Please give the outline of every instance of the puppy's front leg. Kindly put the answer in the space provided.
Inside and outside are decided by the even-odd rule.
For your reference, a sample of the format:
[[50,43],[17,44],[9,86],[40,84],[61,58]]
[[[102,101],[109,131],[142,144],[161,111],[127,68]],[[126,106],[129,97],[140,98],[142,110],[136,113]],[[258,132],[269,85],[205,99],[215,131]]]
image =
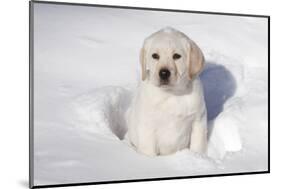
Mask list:
[[139,141],[137,149],[137,151],[148,156],[156,156],[158,155],[157,150],[156,144],[156,140],[152,133],[148,132],[150,133],[142,133],[143,135],[138,137]]
[[204,118],[200,120],[196,120],[193,122],[191,135],[190,146],[190,150],[194,152],[201,153],[205,153],[207,146],[207,121],[205,117]]

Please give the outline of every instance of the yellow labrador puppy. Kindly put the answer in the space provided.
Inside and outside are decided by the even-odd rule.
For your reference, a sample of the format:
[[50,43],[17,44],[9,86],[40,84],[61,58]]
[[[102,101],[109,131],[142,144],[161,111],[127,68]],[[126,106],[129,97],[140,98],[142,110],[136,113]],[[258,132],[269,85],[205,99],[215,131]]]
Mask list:
[[202,52],[196,44],[183,33],[172,28],[168,27],[153,34],[146,39],[141,50],[140,57],[142,72],[142,81],[140,82],[138,91],[126,113],[126,117],[128,128],[127,138],[139,153],[151,156],[170,154],[182,149],[188,148],[195,152],[204,153],[207,145],[207,117],[201,80],[197,77],[204,65],[204,58]]

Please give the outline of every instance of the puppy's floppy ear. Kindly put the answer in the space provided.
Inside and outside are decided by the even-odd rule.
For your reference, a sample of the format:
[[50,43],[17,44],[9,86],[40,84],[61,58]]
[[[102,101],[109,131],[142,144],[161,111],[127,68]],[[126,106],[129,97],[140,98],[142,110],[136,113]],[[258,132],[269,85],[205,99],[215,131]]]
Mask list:
[[147,73],[146,72],[146,65],[145,56],[145,52],[144,48],[142,48],[140,54],[140,59],[142,74],[142,80],[144,81],[146,78]]
[[188,71],[189,79],[194,79],[202,70],[204,66],[204,56],[200,48],[191,40],[189,40],[190,47],[189,60],[189,67]]

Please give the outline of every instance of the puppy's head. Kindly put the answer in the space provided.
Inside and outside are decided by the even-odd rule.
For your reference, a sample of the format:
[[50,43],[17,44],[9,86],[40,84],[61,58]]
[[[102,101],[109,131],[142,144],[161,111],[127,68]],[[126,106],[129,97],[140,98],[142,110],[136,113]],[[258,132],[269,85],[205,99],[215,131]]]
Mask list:
[[202,52],[198,46],[190,39],[184,34],[172,28],[168,27],[161,30],[153,34],[146,39],[145,39],[140,55],[140,59],[142,70],[142,80],[150,82],[155,85],[164,89],[170,89],[183,86],[192,81],[199,73],[202,69],[204,64],[204,57]]

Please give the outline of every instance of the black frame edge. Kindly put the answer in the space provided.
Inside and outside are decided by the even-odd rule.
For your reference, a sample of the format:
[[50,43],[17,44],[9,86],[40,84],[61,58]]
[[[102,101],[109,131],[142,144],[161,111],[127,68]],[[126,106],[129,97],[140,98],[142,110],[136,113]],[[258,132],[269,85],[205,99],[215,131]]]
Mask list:
[[234,16],[253,17],[267,18],[270,17],[269,15],[253,14],[236,13],[224,12],[216,12],[210,11],[212,12],[204,11],[185,10],[179,9],[170,9],[160,8],[140,7],[127,6],[115,5],[105,5],[99,4],[79,3],[62,2],[50,1],[46,1],[34,0],[30,0],[35,3],[48,4],[66,5],[81,6],[97,7],[110,8],[128,9],[143,10],[157,11],[174,12],[190,13],[201,14],[208,14],[215,15]]
[[270,160],[270,149],[271,151],[270,146],[270,17],[266,18],[268,19],[268,170],[270,174],[270,165],[271,167]]
[[237,176],[246,175],[250,176],[251,175],[264,174],[268,174],[271,172],[267,171],[259,171],[255,172],[251,172],[231,173],[222,174],[204,175],[189,176],[177,177],[167,177],[159,178],[139,179],[125,180],[107,181],[91,182],[79,183],[61,184],[41,185],[34,186],[31,188],[45,188],[62,187],[81,186],[93,185],[108,184],[113,184],[128,183],[137,182],[158,181],[177,180],[184,179],[203,178],[220,177],[233,176]]
[[33,138],[34,140],[33,129],[34,123],[33,119],[34,109],[33,104],[34,106],[34,98],[33,93],[34,95],[33,84],[34,80],[33,76],[34,72],[33,67],[34,64],[33,59],[34,61],[33,54],[34,50],[33,39],[34,34],[33,36],[34,26],[33,28],[34,14],[33,16],[34,11],[33,2],[29,0],[29,188],[33,188],[34,186],[34,160],[33,156],[34,148],[34,143]]

